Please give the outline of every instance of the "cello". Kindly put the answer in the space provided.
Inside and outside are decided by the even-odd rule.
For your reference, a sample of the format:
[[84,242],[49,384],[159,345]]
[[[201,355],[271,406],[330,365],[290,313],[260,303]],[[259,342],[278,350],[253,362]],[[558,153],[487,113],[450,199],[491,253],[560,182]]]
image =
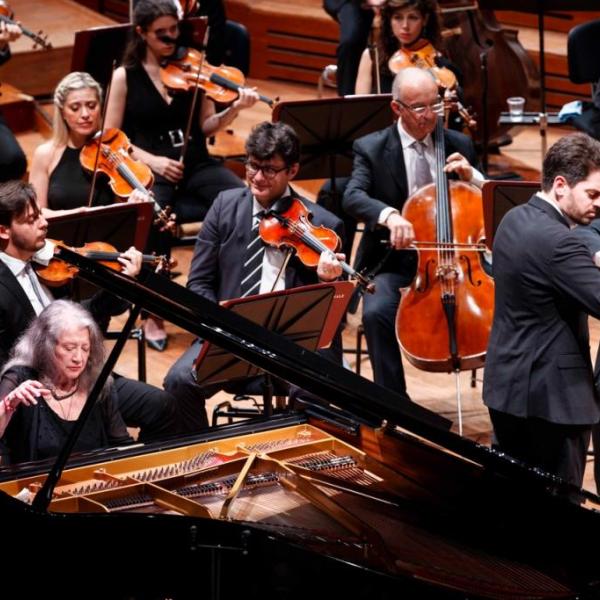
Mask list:
[[493,280],[484,271],[481,259],[486,247],[482,242],[484,234],[482,198],[480,190],[471,184],[455,181],[449,182],[444,171],[445,159],[443,127],[443,117],[438,115],[435,132],[436,164],[436,182],[418,189],[405,203],[401,214],[413,224],[419,260],[417,273],[408,292],[402,295],[396,319],[396,331],[400,346],[410,363],[419,369],[435,372],[457,372],[483,367],[493,315],[494,291]]

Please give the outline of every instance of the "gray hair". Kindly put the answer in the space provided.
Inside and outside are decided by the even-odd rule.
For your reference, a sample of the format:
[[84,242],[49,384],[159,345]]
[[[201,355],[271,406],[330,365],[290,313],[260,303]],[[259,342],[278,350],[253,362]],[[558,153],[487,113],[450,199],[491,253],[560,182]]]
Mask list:
[[62,113],[69,94],[73,91],[84,89],[91,89],[95,91],[99,102],[102,103],[102,89],[99,83],[89,74],[85,72],[72,72],[64,77],[58,84],[55,89],[53,101],[55,108],[53,120],[53,140],[56,145],[65,145],[68,141],[68,137],[69,133]]
[[415,67],[408,67],[401,70],[395,77],[392,84],[392,95],[394,100],[398,101],[402,101],[403,90],[408,85],[421,86],[430,83],[437,87],[433,74],[428,70]]
[[[90,342],[90,351],[87,364],[79,379],[79,389],[89,393],[95,382],[103,366],[105,359],[105,351],[102,334],[97,324],[89,312],[79,304],[68,300],[56,300],[46,307],[31,323],[18,340],[11,352],[11,357],[4,367],[2,373],[15,366],[27,366],[37,371],[40,381],[50,383],[56,380],[58,371],[55,350],[58,341],[63,332],[74,326],[85,327],[89,330]],[[112,378],[105,384],[102,396],[105,397],[112,382]]]

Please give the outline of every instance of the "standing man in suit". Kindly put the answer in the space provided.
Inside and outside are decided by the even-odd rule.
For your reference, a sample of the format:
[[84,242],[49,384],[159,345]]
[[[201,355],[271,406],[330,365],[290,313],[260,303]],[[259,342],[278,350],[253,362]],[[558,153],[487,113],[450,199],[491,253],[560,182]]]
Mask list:
[[[10,349],[35,317],[54,300],[52,292],[43,286],[32,267],[32,260],[46,264],[53,254],[52,247],[49,254],[44,255],[47,230],[48,225],[37,203],[35,193],[31,185],[21,181],[10,181],[0,184],[0,366],[6,362]],[[114,374],[114,384],[119,403],[119,409],[127,425],[133,427],[140,427],[140,440],[145,441],[176,432],[176,402],[169,394],[153,386]],[[111,317],[126,310],[127,303],[102,290],[82,303],[104,331]],[[141,252],[131,248],[118,259],[126,275],[137,276],[141,267]]]
[[[285,251],[266,246],[257,235],[258,223],[266,211],[285,212],[293,196],[298,198],[313,215],[312,223],[333,229],[339,236],[343,237],[343,226],[341,220],[323,208],[297,195],[289,185],[299,170],[300,143],[293,129],[284,123],[263,122],[254,128],[246,142],[246,169],[248,188],[229,190],[220,193],[209,210],[197,239],[187,284],[189,290],[215,302],[335,280],[342,274],[342,268],[338,260],[328,253],[322,254],[316,271],[303,265],[295,255],[287,262]],[[192,431],[208,425],[203,400],[218,389],[202,389],[193,379],[192,368],[201,348],[202,340],[196,340],[170,370],[165,378],[164,387],[178,398],[184,427]]]
[[382,4],[381,0],[328,0],[324,0],[323,5],[325,11],[339,23],[339,40],[336,53],[337,57],[337,87],[339,96],[355,94],[355,84],[361,55],[367,45],[369,35],[374,15],[374,8]]
[[493,245],[495,289],[495,312],[486,360],[483,397],[488,408],[499,448],[511,456],[541,468],[579,486],[583,483],[586,456],[592,426],[600,420],[600,406],[595,392],[589,346],[587,314],[600,318],[600,274],[587,247],[573,228],[577,224],[590,224],[600,208],[600,143],[581,133],[563,137],[551,147],[543,162],[542,191],[533,196],[527,204],[514,208],[505,215],[497,231]]
[[[384,244],[388,239],[392,247],[399,250],[408,246],[414,239],[413,225],[401,216],[401,210],[407,198],[425,183],[432,182],[435,175],[435,149],[432,134],[435,128],[438,114],[443,108],[437,85],[428,71],[415,68],[407,68],[399,73],[393,81],[391,108],[399,120],[387,128],[370,134],[355,141],[353,172],[343,198],[343,209],[356,219],[365,222],[365,229],[357,254],[355,268],[375,273],[376,293],[364,296],[363,321],[375,382],[402,394],[407,394],[400,351],[395,333],[395,319],[400,299],[400,288],[408,286],[415,275],[417,261],[416,252],[389,252]],[[455,174],[462,180],[481,185],[484,176],[472,166],[478,161],[470,138],[458,132],[447,130],[443,133],[447,159],[446,172]]]

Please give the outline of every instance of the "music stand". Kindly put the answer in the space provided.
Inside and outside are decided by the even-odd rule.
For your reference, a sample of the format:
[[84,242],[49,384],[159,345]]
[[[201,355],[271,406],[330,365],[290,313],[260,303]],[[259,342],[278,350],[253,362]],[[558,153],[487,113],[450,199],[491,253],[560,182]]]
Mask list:
[[[105,89],[111,78],[113,68],[113,64],[120,64],[132,29],[131,24],[120,24],[122,25],[99,27],[76,31],[75,36],[71,64],[71,71],[81,71],[88,72]],[[202,48],[203,40],[207,25],[207,17],[194,17],[186,20],[187,25],[180,35],[178,43],[183,46],[198,48]]]
[[[314,351],[329,345],[338,329],[354,289],[354,285],[346,281],[317,284],[254,296],[226,301],[223,305],[238,314],[262,326],[267,330],[283,335],[307,350]],[[219,384],[258,376],[263,372],[257,367],[220,348],[205,341],[194,364],[196,382],[200,385]],[[269,417],[272,413],[272,383],[269,374],[265,374],[266,380],[264,399],[264,414]]]
[[495,181],[488,181],[483,185],[482,192],[486,244],[491,250],[495,233],[500,222],[506,213],[514,207],[528,202],[532,195],[540,189],[540,182],[518,181],[509,180],[507,181],[497,180]]
[[[98,241],[108,242],[120,251],[124,251],[133,246],[142,251],[145,246],[154,216],[152,202],[135,202],[96,207],[84,212],[78,212],[65,215],[53,216],[48,218],[48,238],[61,241],[72,247],[80,247],[89,242]],[[88,297],[95,288],[78,280],[79,297]],[[83,285],[87,286],[82,290]]]
[[597,10],[597,0],[480,0],[479,4],[481,9],[500,10],[510,10],[520,12],[537,13],[538,23],[540,74],[540,105],[539,126],[542,148],[542,159],[546,155],[547,145],[547,136],[548,116],[546,102],[545,77],[545,66],[544,17],[546,11],[590,11]]
[[353,158],[352,145],[356,139],[372,132],[386,128],[393,123],[395,118],[390,105],[392,98],[391,94],[351,96],[312,100],[285,102],[277,104],[272,115],[273,122],[281,121],[293,127],[299,137],[301,146],[300,167],[296,180],[330,178],[331,185],[328,199],[324,203],[325,207],[343,220],[346,228],[346,241],[342,250],[350,257],[356,221],[343,213],[341,206],[341,195],[337,190],[336,177],[346,177],[352,173]]

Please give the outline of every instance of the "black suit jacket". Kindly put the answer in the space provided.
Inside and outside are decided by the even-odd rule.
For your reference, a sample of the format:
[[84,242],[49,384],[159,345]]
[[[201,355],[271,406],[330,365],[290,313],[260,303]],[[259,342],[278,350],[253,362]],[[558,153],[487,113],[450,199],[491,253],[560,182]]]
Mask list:
[[593,263],[589,250],[554,207],[534,195],[530,201],[509,211],[498,228],[493,245],[493,269],[495,281],[495,312],[486,360],[483,393],[484,402],[488,407],[519,417],[537,417],[554,423],[591,425],[600,419],[600,408],[594,391],[586,313],[600,318],[600,271]]
[[[12,347],[17,339],[24,331],[35,316],[35,312],[27,296],[11,271],[4,263],[0,260],[0,366],[5,363]],[[88,309],[103,331],[107,328],[111,316],[119,314],[127,308],[128,304],[113,295],[101,290],[92,297],[82,302],[83,306]],[[69,292],[68,288],[60,288],[54,297],[63,297]]]
[[[370,270],[380,263],[386,253],[386,248],[382,241],[389,238],[389,230],[378,225],[377,220],[382,210],[387,207],[393,207],[401,211],[408,195],[408,186],[403,151],[396,123],[389,127],[367,135],[356,140],[353,145],[354,159],[352,175],[344,194],[343,203],[344,210],[356,219],[365,223],[365,230],[357,253],[356,266],[358,270],[365,268]],[[447,129],[444,133],[446,156],[459,151],[472,165],[477,166],[477,158],[473,144],[467,136]],[[408,284],[414,275],[416,264],[416,252],[392,252],[380,270],[406,274]]]
[[[215,302],[239,297],[243,257],[250,235],[252,219],[252,195],[248,188],[238,188],[221,192],[214,201],[206,216],[197,239],[187,284],[190,290]],[[318,279],[315,269],[306,268],[295,256],[288,263],[285,274],[285,289],[318,283]],[[312,222],[316,225],[323,225],[336,231],[339,236],[343,238],[343,225],[340,219],[318,205],[298,196],[313,215]]]

